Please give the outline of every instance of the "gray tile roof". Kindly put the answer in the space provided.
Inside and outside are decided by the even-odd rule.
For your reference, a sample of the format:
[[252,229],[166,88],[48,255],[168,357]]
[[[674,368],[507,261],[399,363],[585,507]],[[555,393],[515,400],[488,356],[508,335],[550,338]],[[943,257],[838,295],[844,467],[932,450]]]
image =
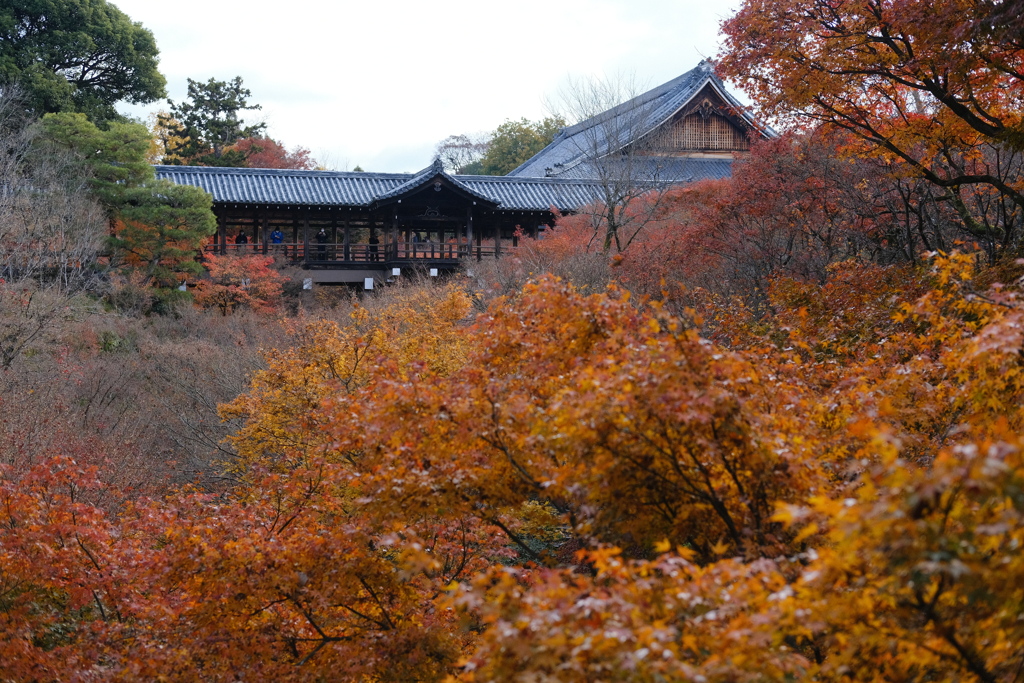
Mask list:
[[498,203],[490,197],[471,188],[457,178],[445,172],[443,165],[439,157],[435,157],[434,162],[428,167],[413,175],[404,183],[377,196],[375,202],[380,202],[413,192],[432,182],[436,178],[444,178],[454,186],[465,193],[488,203]]
[[[631,156],[625,164],[630,167],[619,175],[622,179],[639,183],[648,183],[655,187],[667,184],[696,182],[703,180],[714,180],[732,177],[733,159],[713,158],[653,156],[647,157]],[[557,179],[592,179],[602,174],[615,182],[616,172],[614,164],[602,163],[600,169],[594,169],[589,162],[584,161],[568,168],[557,175]],[[520,176],[520,180],[527,179]]]
[[[369,208],[376,202],[411,191],[435,177],[439,169],[434,164],[418,173],[374,173],[179,166],[155,166],[157,176],[178,184],[196,186],[210,192],[216,203],[267,205],[310,206],[344,206]],[[518,178],[487,176],[453,176],[440,171],[448,181],[467,192],[495,203],[499,210],[547,211],[552,207],[565,211],[575,210],[601,197],[598,185],[594,181],[565,178]]]
[[667,121],[705,87],[708,83],[751,124],[756,125],[740,102],[727,92],[723,83],[713,72],[710,62],[702,61],[697,67],[668,82],[611,109],[560,131],[549,145],[508,175],[516,177],[587,177],[585,168],[570,172],[588,159],[599,157],[621,149],[645,136]]
[[210,193],[218,203],[330,206],[369,206],[376,197],[397,187],[409,180],[412,174],[400,174],[262,169],[181,166],[155,166],[156,175],[180,185],[190,185],[200,187]]

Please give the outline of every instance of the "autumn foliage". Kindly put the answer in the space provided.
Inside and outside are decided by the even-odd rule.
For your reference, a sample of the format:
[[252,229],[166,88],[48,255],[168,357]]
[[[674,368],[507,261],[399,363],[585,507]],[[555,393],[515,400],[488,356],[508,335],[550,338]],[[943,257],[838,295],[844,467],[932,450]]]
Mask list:
[[209,277],[199,281],[194,291],[195,303],[205,308],[217,308],[224,316],[240,307],[265,312],[273,310],[279,300],[286,277],[270,268],[274,261],[273,257],[254,255],[225,255],[207,254],[204,261]]
[[268,137],[252,137],[241,139],[232,145],[230,150],[238,153],[244,158],[246,166],[252,168],[259,168],[313,170],[316,166],[316,162],[311,156],[310,150],[302,147],[297,147],[290,151],[279,142]]
[[99,505],[104,489],[89,470],[61,457],[3,476],[0,536],[4,668],[15,679],[97,675],[108,680],[189,679],[230,680],[239,672],[266,679],[484,680],[704,678],[708,680],[846,679],[1012,680],[1020,664],[1022,474],[1021,306],[1013,288],[981,289],[973,255],[934,255],[927,271],[832,267],[823,284],[777,279],[768,294],[776,314],[767,320],[738,314],[715,328],[717,344],[652,301],[639,306],[620,289],[585,295],[554,279],[533,283],[467,325],[470,302],[459,287],[409,291],[380,306],[354,309],[350,325],[312,322],[298,329],[294,350],[273,352],[249,391],[223,410],[241,420],[235,488],[217,497],[186,490],[112,511]]
[[726,38],[720,65],[721,73],[737,80],[757,102],[763,113],[788,124],[820,126],[850,134],[850,151],[884,160],[902,176],[921,178],[940,190],[945,202],[955,209],[967,232],[996,251],[1019,248],[1024,197],[1021,179],[1024,79],[1024,50],[1020,40],[1020,4],[975,0],[838,0],[750,0],[722,26]]
[[[514,254],[463,279],[393,286],[327,313],[302,312],[269,330],[267,317],[227,312],[271,309],[282,285],[264,257],[210,257],[194,298],[240,350],[261,330],[271,340],[258,363],[229,366],[232,355],[200,339],[201,366],[156,349],[186,373],[246,377],[219,407],[220,431],[191,416],[196,405],[217,403],[180,376],[152,378],[188,397],[189,439],[220,441],[219,483],[129,490],[98,450],[123,459],[130,440],[63,439],[97,418],[67,410],[47,412],[42,426],[17,416],[17,401],[41,406],[27,382],[8,381],[0,473],[0,678],[5,680],[692,681],[912,681],[1012,683],[1024,676],[1024,264],[1019,254],[1020,41],[992,19],[1007,14],[1000,2],[749,1],[725,27],[731,51],[723,67],[744,78],[767,112],[813,118],[817,123],[755,146],[730,180],[699,183],[642,199],[644,220],[615,255],[593,246],[602,228],[582,216],[563,217],[542,240],[523,240]],[[109,384],[69,394],[104,416]],[[853,94],[848,80],[867,77],[874,85]],[[34,369],[18,346],[19,373]],[[99,348],[125,341],[112,331]]]

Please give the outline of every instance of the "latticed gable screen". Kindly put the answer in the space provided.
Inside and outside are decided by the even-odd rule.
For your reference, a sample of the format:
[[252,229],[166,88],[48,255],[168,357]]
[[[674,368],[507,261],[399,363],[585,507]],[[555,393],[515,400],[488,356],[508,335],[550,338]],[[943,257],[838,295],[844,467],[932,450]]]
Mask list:
[[746,150],[750,147],[746,136],[729,122],[726,118],[715,114],[705,116],[698,113],[687,116],[673,127],[673,146],[680,150]]

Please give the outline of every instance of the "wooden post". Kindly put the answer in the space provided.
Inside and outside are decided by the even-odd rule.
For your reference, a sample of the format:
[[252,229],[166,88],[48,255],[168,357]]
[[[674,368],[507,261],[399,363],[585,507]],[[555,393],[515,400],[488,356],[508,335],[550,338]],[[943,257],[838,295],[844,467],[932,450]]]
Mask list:
[[397,209],[393,215],[393,221],[391,230],[392,238],[392,248],[391,259],[396,259],[398,255],[399,227]]
[[471,206],[467,208],[466,238],[467,252],[467,257],[471,252],[473,237],[473,210]]
[[218,217],[218,232],[219,252],[222,256],[226,254],[226,229],[225,222],[222,217]]
[[337,217],[332,215],[331,224],[332,229],[331,231],[331,235],[329,260],[336,261],[337,260],[337,242],[338,224]]
[[350,233],[349,220],[347,217],[344,221],[344,240],[343,253],[344,261],[350,261]]
[[267,210],[265,207],[261,214],[260,221],[261,225],[259,229],[260,239],[262,246],[262,255],[268,255],[268,217]]
[[309,246],[309,212],[308,208],[303,211],[303,262],[308,264]]
[[476,233],[477,259],[479,262],[482,258],[482,230],[478,230]]
[[297,261],[298,253],[299,231],[299,219],[296,212],[292,212],[292,225],[293,231],[292,238],[293,252],[292,259]]
[[496,221],[494,230],[495,232],[495,258],[499,257],[501,250],[501,223]]

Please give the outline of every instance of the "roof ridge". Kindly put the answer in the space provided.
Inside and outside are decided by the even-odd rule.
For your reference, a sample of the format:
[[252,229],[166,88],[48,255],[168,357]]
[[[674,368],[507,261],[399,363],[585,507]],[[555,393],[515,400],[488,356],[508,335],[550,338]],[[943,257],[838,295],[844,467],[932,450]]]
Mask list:
[[375,172],[353,171],[338,171],[314,169],[281,169],[237,167],[169,165],[154,164],[152,168],[161,173],[190,173],[236,175],[270,175],[293,176],[312,176],[316,175],[338,177],[384,177],[393,179],[404,178],[410,178],[416,175],[406,172]]
[[623,112],[634,108],[638,108],[670,92],[685,82],[692,80],[695,74],[703,75],[703,78],[709,78],[713,73],[707,60],[701,60],[698,65],[669,81],[631,98],[591,117],[561,130],[567,137],[578,133],[617,116]]
[[457,177],[446,172],[438,154],[429,166],[415,174],[406,181],[387,191],[376,196],[374,201],[379,202],[383,200],[394,198],[425,184],[429,179],[439,177],[444,178],[461,191],[483,201],[493,202],[493,199],[476,191],[461,181]]
[[452,177],[465,182],[481,181],[505,183],[514,183],[519,184],[529,182],[533,182],[543,184],[555,184],[564,183],[594,185],[600,185],[599,181],[593,179],[571,178],[562,178],[546,176],[513,176],[509,175],[503,176],[477,175],[461,175]]

